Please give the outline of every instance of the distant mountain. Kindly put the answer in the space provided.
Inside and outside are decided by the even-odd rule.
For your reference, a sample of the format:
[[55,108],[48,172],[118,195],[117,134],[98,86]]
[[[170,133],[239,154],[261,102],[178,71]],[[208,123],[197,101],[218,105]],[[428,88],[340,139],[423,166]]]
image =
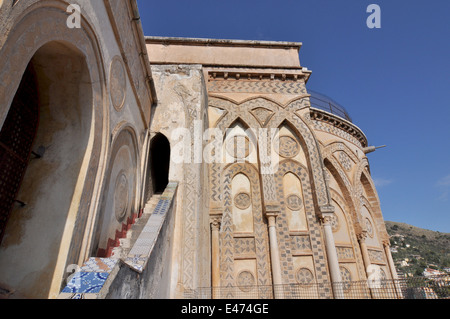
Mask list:
[[426,267],[442,271],[450,269],[450,234],[423,229],[403,223],[386,221],[386,228],[390,238],[392,255],[398,271],[406,275],[408,274],[416,276],[421,276]]

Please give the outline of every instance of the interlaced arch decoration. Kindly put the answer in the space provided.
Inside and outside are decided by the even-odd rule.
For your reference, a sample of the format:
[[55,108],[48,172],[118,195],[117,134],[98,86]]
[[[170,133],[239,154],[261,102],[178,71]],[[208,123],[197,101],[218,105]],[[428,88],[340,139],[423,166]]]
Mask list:
[[373,219],[376,224],[376,228],[378,229],[378,233],[380,237],[380,241],[383,243],[389,243],[389,238],[381,211],[380,202],[376,188],[370,175],[366,168],[368,168],[368,163],[367,159],[361,163],[355,175],[355,185],[357,185],[357,194],[362,197],[364,189],[369,197],[366,199],[369,201]]
[[355,260],[357,267],[360,280],[366,278],[366,274],[365,270],[363,266],[364,264],[361,252],[359,246],[353,218],[349,212],[351,211],[349,205],[345,199],[341,195],[336,189],[330,188],[331,195],[333,200],[337,202],[341,207],[344,213],[346,219],[352,246],[353,246],[355,255]]
[[323,147],[323,156],[324,158],[328,158],[338,151],[341,151],[347,154],[354,163],[358,163],[359,161],[358,157],[354,154],[354,153],[345,143],[339,142],[332,142]]
[[[270,256],[268,244],[268,235],[267,224],[264,218],[260,193],[260,183],[258,170],[251,163],[237,163],[231,164],[224,168],[223,175],[223,197],[224,209],[222,218],[220,235],[221,263],[221,284],[225,287],[231,287],[235,285],[234,266],[234,240],[233,231],[232,208],[233,199],[232,196],[232,181],[235,176],[239,174],[243,174],[249,179],[252,194],[251,195],[253,211],[254,232],[256,252],[257,276],[257,285],[264,286],[268,286],[272,285],[272,281],[270,267]],[[271,298],[271,289],[264,291],[260,291],[260,298]]]
[[[277,185],[277,192],[280,200],[281,212],[277,219],[278,236],[280,251],[286,252],[285,256],[280,256],[281,260],[282,272],[284,275],[284,282],[295,283],[295,279],[293,266],[291,241],[288,227],[285,196],[283,188],[283,178],[286,174],[291,173],[298,177],[302,185],[305,209],[308,226],[308,236],[311,242],[312,254],[315,266],[315,271],[316,275],[315,279],[317,283],[321,283],[329,281],[329,275],[327,269],[327,265],[326,256],[324,252],[324,245],[322,238],[321,225],[315,213],[315,207],[313,197],[312,189],[307,168],[296,161],[288,159],[280,162],[280,166],[275,178]],[[330,291],[322,291],[325,295],[330,293]]]
[[[261,124],[250,112],[256,109],[263,108],[274,113],[264,126],[267,128],[278,128],[284,122],[289,123],[299,138],[305,150],[311,169],[311,181],[315,189],[316,200],[319,207],[330,205],[330,199],[326,189],[322,157],[320,153],[319,146],[312,130],[306,123],[297,113],[302,109],[308,106],[308,98],[301,98],[293,101],[284,108],[280,105],[271,100],[261,97],[256,97],[237,104],[231,100],[225,98],[212,96],[209,101],[209,106],[219,108],[225,111],[221,118],[217,121],[216,127],[223,131],[227,128],[238,118],[242,119],[251,128],[261,128]],[[263,182],[263,186],[273,190],[273,182]],[[212,164],[212,174],[220,170]],[[221,193],[216,190],[212,193]]]
[[306,106],[307,100],[305,99],[295,101],[290,104],[283,110],[279,110],[275,116],[270,121],[268,125],[270,127],[279,127],[283,122],[289,124],[299,138],[300,141],[305,151],[311,172],[311,181],[314,188],[317,202],[319,207],[330,205],[330,199],[326,188],[322,156],[320,152],[319,145],[313,131],[309,126],[297,113]]
[[343,170],[340,165],[333,156],[329,156],[324,159],[324,165],[333,176],[338,184],[342,192],[346,202],[349,207],[349,214],[351,215],[357,236],[362,232],[360,213],[359,215],[360,209],[358,204],[359,202],[359,198],[358,193],[355,192],[355,189],[347,175]]

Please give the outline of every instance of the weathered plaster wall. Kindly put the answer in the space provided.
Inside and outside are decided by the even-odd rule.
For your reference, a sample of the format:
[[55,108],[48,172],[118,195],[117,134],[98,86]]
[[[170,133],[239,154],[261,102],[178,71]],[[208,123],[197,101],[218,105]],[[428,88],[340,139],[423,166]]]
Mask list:
[[[200,64],[205,66],[210,65],[222,65],[252,67],[273,67],[273,66],[290,68],[299,67],[299,51],[302,43],[285,42],[253,41],[231,40],[170,38],[146,37],[150,61],[155,64]],[[255,47],[259,49],[254,50]]]
[[207,176],[205,172],[205,166],[200,158],[203,146],[202,135],[208,124],[206,110],[207,100],[202,69],[200,65],[152,65],[152,73],[154,77],[158,99],[158,103],[153,113],[151,128],[151,134],[162,133],[167,137],[171,145],[172,157],[169,175],[169,180],[179,182],[179,187],[177,199],[177,210],[175,214],[175,228],[174,232],[172,272],[170,282],[170,296],[174,298],[182,298],[184,289],[190,289],[209,285],[210,279],[210,256],[209,223],[207,199]]
[[[55,41],[73,48],[77,58],[86,63],[87,76],[83,78],[80,90],[80,101],[89,99],[89,86],[92,92],[90,106],[91,118],[79,114],[71,115],[73,121],[83,118],[77,129],[80,135],[87,134],[88,144],[85,137],[76,137],[76,131],[66,136],[84,144],[82,160],[76,169],[69,166],[68,155],[77,153],[72,149],[63,151],[73,143],[65,143],[59,150],[66,155],[51,158],[60,168],[68,170],[74,174],[73,179],[77,182],[53,183],[55,190],[52,196],[37,195],[63,217],[57,231],[49,224],[39,227],[41,234],[55,235],[61,239],[51,241],[53,256],[48,256],[48,261],[56,266],[46,270],[47,280],[37,280],[44,288],[38,293],[40,297],[56,297],[61,288],[68,264],[81,264],[90,256],[101,204],[106,187],[104,182],[107,178],[112,142],[126,126],[136,137],[136,144],[133,148],[137,154],[132,181],[135,185],[133,204],[136,208],[140,201],[142,173],[145,161],[145,143],[150,120],[150,111],[154,98],[150,85],[149,63],[143,57],[143,35],[139,25],[133,21],[135,10],[135,1],[70,1],[81,7],[81,28],[69,29],[66,24],[68,15],[66,11],[69,3],[61,1],[20,0],[13,6],[13,0],[4,0],[0,8],[0,55],[2,59],[0,75],[1,95],[0,123],[4,120],[25,68],[38,49],[50,42]],[[61,92],[49,91],[49,103],[59,103],[60,108],[70,108],[71,93],[63,87],[69,77],[56,80],[62,82]],[[70,210],[58,208],[58,194],[71,197]],[[17,282],[30,279],[24,273],[12,275],[13,281]],[[33,226],[33,220],[26,220],[20,226],[22,230]],[[31,274],[40,267],[32,262],[27,266]],[[67,72],[77,64],[69,64],[58,67]],[[56,128],[50,128],[45,121],[41,123],[56,134]],[[32,187],[51,190],[45,184]],[[21,263],[25,262],[18,254],[15,258]],[[65,53],[61,48],[57,55]],[[74,125],[68,120],[69,125]]]

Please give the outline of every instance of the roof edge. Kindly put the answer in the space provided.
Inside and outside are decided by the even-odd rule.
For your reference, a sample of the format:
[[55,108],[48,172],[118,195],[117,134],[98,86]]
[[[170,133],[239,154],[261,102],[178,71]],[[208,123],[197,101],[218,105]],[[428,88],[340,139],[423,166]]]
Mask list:
[[280,48],[297,48],[299,51],[303,44],[300,42],[276,41],[243,40],[225,39],[194,38],[172,37],[150,36],[145,36],[145,42],[148,44],[154,43],[155,44],[164,44],[201,45],[226,46],[233,46],[256,47],[263,47],[268,48],[273,47]]

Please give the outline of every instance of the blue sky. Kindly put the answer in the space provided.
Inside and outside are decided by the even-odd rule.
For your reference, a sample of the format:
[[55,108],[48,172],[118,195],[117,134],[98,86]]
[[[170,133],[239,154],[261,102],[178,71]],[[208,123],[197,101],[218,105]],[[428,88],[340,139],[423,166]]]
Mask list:
[[[403,222],[427,229],[450,233],[450,0],[421,1],[415,0],[298,0],[294,1],[278,0],[177,1],[172,0],[160,1],[138,0],[145,35],[160,36],[303,42],[303,46],[300,52],[301,65],[313,71],[308,88],[328,95],[345,107],[352,117],[354,123],[364,131],[371,145],[387,145],[388,147],[369,155],[373,179],[376,183],[385,220]],[[373,3],[381,6],[381,29],[369,29],[366,24],[368,5]]]

